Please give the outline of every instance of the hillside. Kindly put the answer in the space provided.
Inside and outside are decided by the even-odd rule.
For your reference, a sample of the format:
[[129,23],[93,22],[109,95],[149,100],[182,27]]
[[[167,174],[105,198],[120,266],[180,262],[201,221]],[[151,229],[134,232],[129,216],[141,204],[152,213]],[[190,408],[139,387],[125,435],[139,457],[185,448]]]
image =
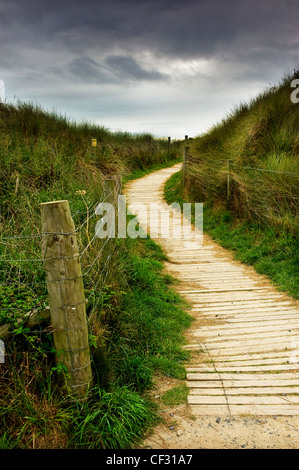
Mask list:
[[[235,216],[249,220],[253,220],[294,233],[298,233],[298,218],[299,196],[298,188],[299,160],[299,105],[291,101],[291,82],[299,76],[298,70],[291,76],[285,77],[279,85],[270,87],[248,103],[243,103],[205,134],[193,140],[190,146],[190,158],[186,175],[187,192],[191,190],[194,198],[218,206],[227,207]],[[228,193],[228,174],[230,179],[229,194]]]
[[248,103],[241,104],[207,132],[189,141],[184,176],[176,174],[166,184],[165,195],[168,203],[189,201],[204,202],[204,230],[225,248],[230,249],[238,260],[253,266],[259,273],[267,275],[278,288],[298,298],[299,266],[298,238],[299,220],[299,104],[291,101],[291,93],[295,90],[291,85],[292,81],[298,78],[298,70],[292,75],[287,76],[276,86],[270,87]]
[[[0,400],[0,448],[128,448],[140,439],[147,428],[157,417],[155,408],[148,396],[154,374],[159,373],[182,379],[184,372],[181,362],[187,354],[182,350],[182,332],[190,323],[181,300],[170,287],[172,279],[162,273],[162,261],[165,257],[161,249],[149,239],[98,239],[95,230],[98,218],[94,211],[98,203],[108,198],[105,177],[112,176],[122,182],[160,166],[171,165],[180,155],[180,142],[174,142],[169,146],[167,140],[157,139],[150,135],[133,135],[126,133],[113,133],[104,128],[88,124],[78,124],[29,104],[21,103],[17,106],[0,104],[0,338],[5,346],[5,362],[1,363]],[[66,387],[70,372],[60,358],[69,351],[56,350],[53,341],[54,332],[49,320],[49,300],[41,246],[47,235],[41,233],[41,202],[68,200],[77,238],[86,302],[88,339],[93,377],[93,387],[83,405]],[[32,327],[27,322],[28,314],[37,316],[38,320]],[[97,139],[97,147],[91,147],[91,139]],[[80,330],[80,326],[73,328],[74,332]]]

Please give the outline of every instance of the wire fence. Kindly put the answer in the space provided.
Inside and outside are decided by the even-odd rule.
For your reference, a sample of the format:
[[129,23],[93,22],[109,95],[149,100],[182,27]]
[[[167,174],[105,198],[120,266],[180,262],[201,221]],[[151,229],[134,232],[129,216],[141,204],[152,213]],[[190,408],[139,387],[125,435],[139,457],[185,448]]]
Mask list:
[[299,177],[299,173],[286,171],[269,169],[265,169],[256,167],[251,167],[238,165],[234,163],[231,163],[232,167],[237,168],[235,167],[239,168],[257,171],[273,173],[282,174],[291,175]]
[[[115,239],[107,237],[103,240],[97,236],[96,227],[99,217],[95,210],[99,203],[115,201],[121,190],[121,179],[116,179],[113,189],[108,192],[104,191],[101,198],[95,203],[87,204],[85,201],[85,209],[76,211],[71,215],[75,225],[74,231],[68,232],[41,232],[29,234],[11,235],[0,235],[0,302],[1,306],[0,325],[0,338],[2,333],[6,335],[14,335],[21,333],[38,336],[52,332],[51,327],[44,324],[44,315],[40,321],[38,315],[48,309],[49,302],[45,276],[44,263],[52,260],[59,259],[60,256],[54,257],[42,256],[42,243],[47,237],[60,236],[76,236],[79,248],[78,254],[71,256],[60,255],[62,259],[67,260],[78,258],[81,265],[83,282],[86,296],[87,314],[87,323],[89,327],[97,313],[102,294],[116,250]],[[26,326],[31,317],[36,316],[36,325],[29,330]],[[67,278],[59,279],[59,282],[66,282],[77,278]],[[76,307],[76,304],[65,304],[60,307]],[[67,330],[79,329],[80,326]],[[52,282],[58,282],[55,278]]]
[[[299,207],[298,203],[299,195],[299,173],[289,171],[270,169],[239,165],[230,161],[227,176],[228,186],[231,178],[231,183],[237,183],[238,194],[242,194],[253,211],[262,215],[262,212],[269,217],[274,216],[279,217],[283,214],[289,213],[296,217],[299,215]],[[231,195],[228,191],[228,200]]]
[[274,157],[264,161],[265,167],[246,164],[233,160],[209,156],[192,155],[186,145],[185,150],[185,158],[183,164],[183,184],[194,198],[201,198],[216,204],[225,202],[238,217],[249,219],[255,219],[277,228],[282,228],[292,233],[297,233],[299,229],[299,175],[295,161],[280,160]]

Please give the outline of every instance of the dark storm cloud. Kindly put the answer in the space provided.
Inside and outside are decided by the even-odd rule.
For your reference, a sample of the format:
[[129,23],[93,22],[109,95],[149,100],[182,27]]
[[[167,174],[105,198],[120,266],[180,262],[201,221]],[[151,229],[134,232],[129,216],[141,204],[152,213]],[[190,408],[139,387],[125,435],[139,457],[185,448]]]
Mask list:
[[12,43],[19,40],[28,45],[48,45],[52,41],[56,44],[84,55],[84,51],[90,48],[128,50],[136,51],[146,48],[156,53],[182,57],[197,57],[221,54],[244,56],[257,44],[262,48],[271,50],[275,47],[281,49],[285,46],[293,48],[298,41],[297,26],[298,0],[262,0],[225,0],[108,0],[66,0],[62,1],[28,0],[4,0],[0,1],[1,30],[14,32],[8,36]]
[[84,56],[73,59],[64,69],[52,69],[57,73],[62,73],[69,72],[73,79],[89,83],[110,83],[142,81],[153,81],[166,79],[167,75],[154,71],[149,71],[145,69],[131,56],[120,56],[109,56],[101,63],[97,62],[90,58]]
[[108,56],[105,61],[110,68],[113,72],[119,79],[148,80],[152,81],[165,79],[168,77],[164,74],[160,73],[156,71],[150,71],[146,70],[140,66],[134,58],[130,56],[117,55],[113,56]]
[[105,74],[102,70],[102,68],[100,64],[93,60],[88,57],[78,57],[71,61],[66,68],[75,78],[81,79],[88,82],[100,82],[105,81]]
[[119,109],[120,116],[134,102],[140,113],[152,112],[151,105],[163,102],[163,113],[169,109],[169,116],[173,116],[173,109],[189,105],[184,116],[196,115],[201,111],[204,122],[212,106],[218,117],[230,102],[238,102],[241,97],[256,93],[263,85],[279,80],[284,73],[298,66],[299,37],[297,24],[299,9],[299,0],[90,0],[0,0],[0,77],[5,83],[6,89],[22,98],[36,98],[47,103],[69,103],[72,111],[76,103],[80,103],[80,113],[83,108],[86,115],[97,107],[96,100],[101,104],[105,102],[116,114],[117,102],[123,107]]

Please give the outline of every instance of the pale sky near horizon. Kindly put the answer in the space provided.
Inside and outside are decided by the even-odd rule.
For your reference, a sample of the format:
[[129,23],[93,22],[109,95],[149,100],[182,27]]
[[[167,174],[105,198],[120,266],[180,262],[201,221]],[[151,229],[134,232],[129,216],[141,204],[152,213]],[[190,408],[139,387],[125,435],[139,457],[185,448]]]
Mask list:
[[0,79],[5,83],[5,94],[7,102],[29,101],[76,121],[88,121],[111,129],[135,133],[150,132],[159,137],[183,138],[186,134],[194,137],[204,132],[223,118],[236,106],[250,99],[269,86],[277,84],[285,75],[298,68],[299,34],[299,0],[166,0],[51,0],[0,0]]

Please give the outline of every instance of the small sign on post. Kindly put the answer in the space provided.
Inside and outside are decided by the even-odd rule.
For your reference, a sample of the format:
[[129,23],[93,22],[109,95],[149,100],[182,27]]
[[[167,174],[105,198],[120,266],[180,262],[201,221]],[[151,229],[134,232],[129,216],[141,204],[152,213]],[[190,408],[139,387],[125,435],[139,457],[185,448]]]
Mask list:
[[97,147],[97,139],[91,139],[91,146],[93,147]]
[[183,165],[182,169],[183,179],[183,186],[185,186],[186,167],[186,161],[189,150],[189,147],[187,147],[188,139],[188,135],[185,135],[185,139],[183,151]]
[[228,164],[227,177],[227,199],[228,203],[230,199],[230,195],[231,187],[230,189],[231,183],[231,160],[228,160]]
[[0,364],[6,363],[5,362],[5,346],[3,340],[0,340]]
[[171,137],[168,137],[168,156],[170,154],[171,144]]

